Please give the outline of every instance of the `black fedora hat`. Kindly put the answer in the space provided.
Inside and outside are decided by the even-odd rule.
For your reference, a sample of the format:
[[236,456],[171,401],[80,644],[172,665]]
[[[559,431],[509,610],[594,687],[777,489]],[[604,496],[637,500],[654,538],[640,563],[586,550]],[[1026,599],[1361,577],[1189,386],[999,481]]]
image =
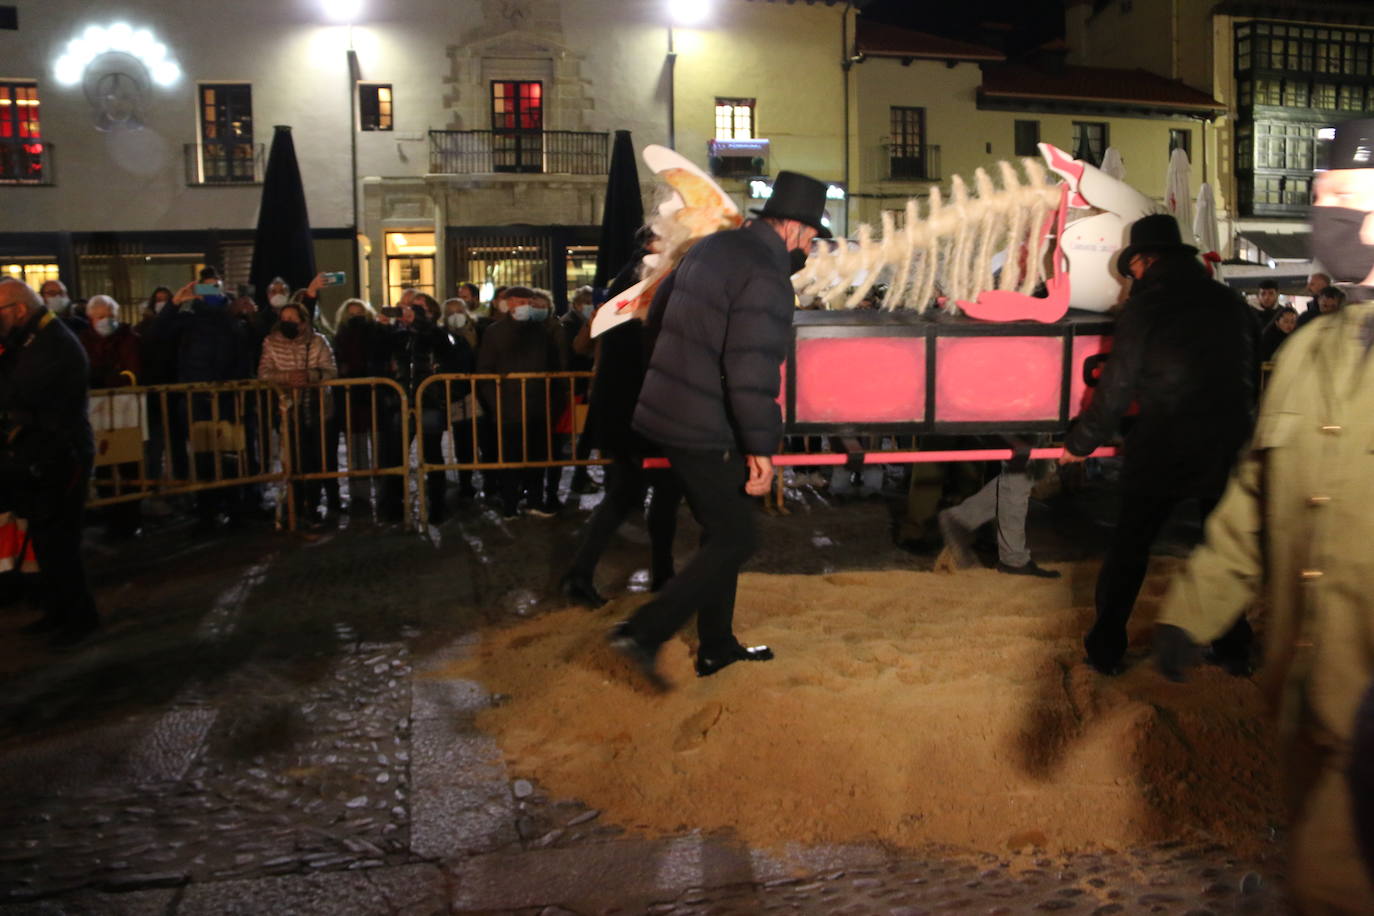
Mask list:
[[759,217],[793,220],[815,228],[820,238],[832,238],[832,232],[821,223],[825,212],[827,185],[809,176],[789,171],[778,172],[771,193],[763,208],[752,210],[752,214]]
[[1148,215],[1137,220],[1130,227],[1129,243],[1117,258],[1116,267],[1121,277],[1130,277],[1129,265],[1132,258],[1141,252],[1197,254],[1198,248],[1183,243],[1178,223],[1174,216],[1166,213]]

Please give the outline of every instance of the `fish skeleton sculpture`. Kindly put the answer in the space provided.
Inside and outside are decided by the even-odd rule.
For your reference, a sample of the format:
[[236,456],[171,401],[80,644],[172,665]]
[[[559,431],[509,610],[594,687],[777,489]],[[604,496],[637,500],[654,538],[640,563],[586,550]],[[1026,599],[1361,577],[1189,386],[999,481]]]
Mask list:
[[[800,301],[823,300],[828,308],[856,308],[880,280],[889,283],[884,308],[923,311],[940,296],[949,309],[986,321],[1057,321],[1072,307],[1104,313],[1118,300],[1122,282],[1111,270],[1115,255],[1126,244],[1129,227],[1136,219],[1162,209],[1134,188],[1049,144],[1040,144],[1041,155],[1062,182],[1052,182],[1044,163],[1023,158],[1020,170],[1005,160],[997,165],[998,183],[982,168],[975,171],[972,188],[956,175],[947,198],[934,186],[924,208],[918,199],[909,199],[899,221],[895,211],[883,212],[880,234],[865,223],[852,240],[818,241],[805,267],[792,278]],[[665,255],[646,257],[645,279],[597,311],[592,330],[594,336],[622,322],[645,315],[654,290],[690,246],[706,234],[740,225],[739,210],[711,179],[677,153],[653,145],[644,151],[645,161],[675,189],[674,197],[660,207],[654,231],[661,237],[675,233],[680,240]],[[1070,211],[1098,211],[1070,220]]]

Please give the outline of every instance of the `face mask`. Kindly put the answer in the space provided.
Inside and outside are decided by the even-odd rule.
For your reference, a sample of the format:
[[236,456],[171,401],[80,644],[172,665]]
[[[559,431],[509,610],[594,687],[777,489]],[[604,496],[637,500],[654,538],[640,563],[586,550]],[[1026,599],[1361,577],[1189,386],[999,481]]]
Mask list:
[[107,317],[95,322],[94,328],[99,335],[103,337],[111,336],[115,331],[117,327],[117,323],[113,318]]
[[547,319],[549,312],[548,308],[540,308],[529,305],[516,306],[512,316],[517,320],[531,322],[541,322]]
[[285,306],[289,301],[289,296],[280,293],[269,297],[269,304],[273,307],[279,309]]
[[1311,210],[1312,238],[1312,253],[1331,274],[1334,282],[1362,283],[1374,268],[1374,246],[1363,243],[1360,238],[1361,229],[1368,214],[1364,211],[1350,208],[1313,206]]
[[167,304],[167,300],[164,299],[154,300],[153,309],[155,313],[159,313]]
[[799,248],[794,248],[788,250],[789,262],[789,268],[790,274],[795,274],[804,268],[808,258],[808,253],[805,249]]
[[348,326],[356,330],[365,327],[367,323],[367,317],[359,315],[357,316],[351,316],[348,320]]
[[300,332],[300,327],[298,323],[294,322],[283,322],[279,325],[282,336],[289,340],[296,339]]
[[585,320],[591,320],[594,316],[596,306],[592,304],[584,304],[581,308],[581,312]]
[[457,331],[463,328],[467,322],[467,314],[460,312],[456,312],[446,316],[446,323],[450,330]]
[[64,312],[70,305],[71,301],[69,297],[61,295],[44,297],[44,301],[49,310],[55,312]]

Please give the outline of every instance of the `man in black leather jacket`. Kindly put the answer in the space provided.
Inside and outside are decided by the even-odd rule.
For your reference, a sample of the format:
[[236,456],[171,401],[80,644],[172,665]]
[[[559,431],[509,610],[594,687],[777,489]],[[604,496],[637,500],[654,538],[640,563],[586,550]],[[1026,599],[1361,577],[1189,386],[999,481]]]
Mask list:
[[[1204,519],[1218,503],[1232,467],[1252,428],[1254,325],[1248,305],[1229,288],[1210,279],[1192,247],[1183,245],[1175,218],[1164,213],[1141,218],[1131,228],[1131,244],[1118,256],[1118,271],[1133,278],[1131,294],[1116,320],[1112,352],[1091,402],[1067,437],[1061,464],[1080,461],[1112,437],[1133,402],[1140,412],[1125,440],[1119,516],[1096,587],[1096,622],[1085,638],[1088,662],[1102,673],[1117,674],[1127,647],[1126,625],[1147,569],[1151,544],[1180,501],[1197,497]],[[1235,672],[1248,670],[1251,632],[1243,617],[1234,629],[1212,646],[1219,661]]]

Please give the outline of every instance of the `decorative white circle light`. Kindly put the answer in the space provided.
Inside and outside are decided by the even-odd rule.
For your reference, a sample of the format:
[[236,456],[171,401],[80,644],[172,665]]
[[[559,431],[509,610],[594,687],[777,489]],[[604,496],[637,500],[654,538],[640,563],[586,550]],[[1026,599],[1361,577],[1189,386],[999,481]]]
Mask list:
[[54,76],[60,85],[73,86],[81,82],[86,69],[97,57],[108,52],[126,53],[140,60],[155,83],[164,87],[173,86],[181,77],[181,68],[169,57],[167,47],[156,39],[148,28],[135,29],[122,21],[106,27],[95,25],[88,26],[78,38],[72,39],[54,64]]

